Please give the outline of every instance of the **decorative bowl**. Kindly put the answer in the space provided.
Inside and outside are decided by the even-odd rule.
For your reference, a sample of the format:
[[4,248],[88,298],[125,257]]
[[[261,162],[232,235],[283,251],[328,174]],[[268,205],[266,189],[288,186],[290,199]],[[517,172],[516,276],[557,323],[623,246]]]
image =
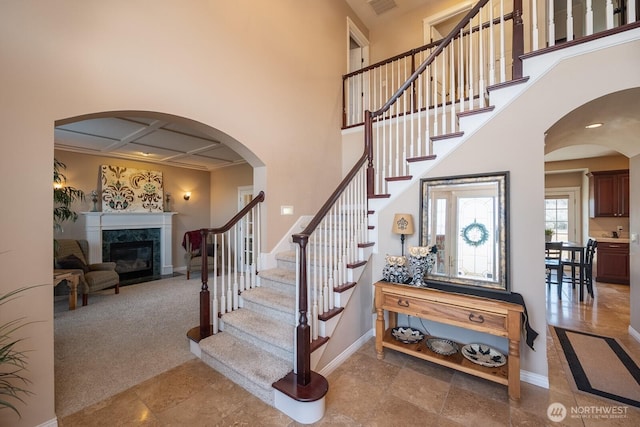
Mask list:
[[432,351],[438,354],[444,355],[446,356],[454,354],[458,352],[459,348],[458,344],[453,341],[446,339],[433,337],[435,338],[428,338],[425,342],[426,346]]
[[475,343],[463,346],[462,351],[462,355],[473,363],[488,367],[498,367],[506,364],[506,357],[499,351],[487,345]]
[[420,331],[416,329],[409,327],[397,327],[392,329],[392,336],[397,340],[407,344],[412,344],[417,343],[424,339],[424,334]]

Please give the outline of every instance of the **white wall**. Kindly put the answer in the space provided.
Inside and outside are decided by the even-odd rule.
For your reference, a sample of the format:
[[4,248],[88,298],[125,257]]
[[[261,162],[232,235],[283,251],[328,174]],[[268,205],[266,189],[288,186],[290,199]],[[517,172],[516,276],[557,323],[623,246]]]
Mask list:
[[[541,334],[535,342],[535,351],[521,345],[522,369],[542,377],[547,377],[546,340],[546,309],[543,265],[544,239],[540,230],[544,230],[544,132],[558,119],[588,101],[619,90],[640,86],[640,40],[570,58],[559,63],[551,70],[545,73],[505,109],[496,113],[494,118],[426,175],[430,177],[459,175],[510,170],[510,222],[511,290],[522,294],[527,306],[532,327]],[[404,193],[391,200],[389,206],[378,213],[379,240],[374,258],[374,280],[382,270],[385,253],[399,253],[398,237],[391,234],[391,221],[395,212],[409,212],[419,219],[419,185],[417,181]],[[418,245],[418,232],[406,240],[406,246]],[[350,138],[342,148],[347,154],[353,151],[353,142]],[[632,309],[638,300],[632,284]],[[639,230],[632,218],[631,230]],[[616,79],[602,78],[615,73]]]

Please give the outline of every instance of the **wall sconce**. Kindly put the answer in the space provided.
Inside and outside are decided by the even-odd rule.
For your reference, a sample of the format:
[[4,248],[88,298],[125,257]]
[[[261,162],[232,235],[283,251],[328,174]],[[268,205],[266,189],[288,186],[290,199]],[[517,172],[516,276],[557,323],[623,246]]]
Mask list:
[[413,218],[411,214],[402,213],[400,214],[395,214],[393,222],[393,226],[392,231],[395,234],[400,234],[401,238],[402,252],[402,256],[404,256],[404,245],[405,235],[411,235],[414,233],[414,229]]
[[188,201],[189,200],[191,196],[191,192],[185,192],[183,197],[185,198],[183,199]]

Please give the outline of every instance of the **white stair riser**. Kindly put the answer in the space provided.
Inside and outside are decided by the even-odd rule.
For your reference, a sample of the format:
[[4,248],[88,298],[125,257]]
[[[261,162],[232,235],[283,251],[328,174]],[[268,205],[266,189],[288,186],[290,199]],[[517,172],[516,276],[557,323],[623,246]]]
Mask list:
[[338,292],[334,293],[334,302],[335,306],[340,307],[345,307],[351,296],[355,287],[351,287],[351,288],[343,292]]
[[337,315],[326,321],[319,321],[319,332],[320,336],[327,337],[331,337],[337,326],[342,315],[342,313]]

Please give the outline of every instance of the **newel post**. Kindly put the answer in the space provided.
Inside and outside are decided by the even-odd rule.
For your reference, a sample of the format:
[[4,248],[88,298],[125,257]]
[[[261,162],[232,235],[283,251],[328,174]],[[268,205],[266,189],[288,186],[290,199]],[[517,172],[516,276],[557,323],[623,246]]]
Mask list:
[[299,259],[299,278],[300,282],[299,289],[299,313],[298,324],[296,330],[297,352],[296,370],[297,378],[297,384],[301,386],[307,386],[311,381],[311,333],[307,315],[308,305],[307,292],[307,269],[306,248],[309,236],[305,235],[297,235],[297,242],[300,248]]
[[373,164],[373,152],[372,129],[372,114],[370,110],[366,110],[364,118],[365,119],[364,126],[365,152],[367,152],[367,196],[372,198],[375,194],[375,170]]
[[201,246],[200,251],[202,260],[201,267],[202,286],[200,293],[200,339],[210,336],[212,333],[210,314],[210,293],[208,287],[208,279],[207,250],[206,246],[207,234],[206,230],[202,229],[201,232]]
[[523,67],[521,57],[524,53],[524,26],[522,18],[523,9],[522,4],[522,0],[514,0],[513,7],[513,24],[512,55],[513,64],[512,69],[512,79],[518,79],[523,77]]

